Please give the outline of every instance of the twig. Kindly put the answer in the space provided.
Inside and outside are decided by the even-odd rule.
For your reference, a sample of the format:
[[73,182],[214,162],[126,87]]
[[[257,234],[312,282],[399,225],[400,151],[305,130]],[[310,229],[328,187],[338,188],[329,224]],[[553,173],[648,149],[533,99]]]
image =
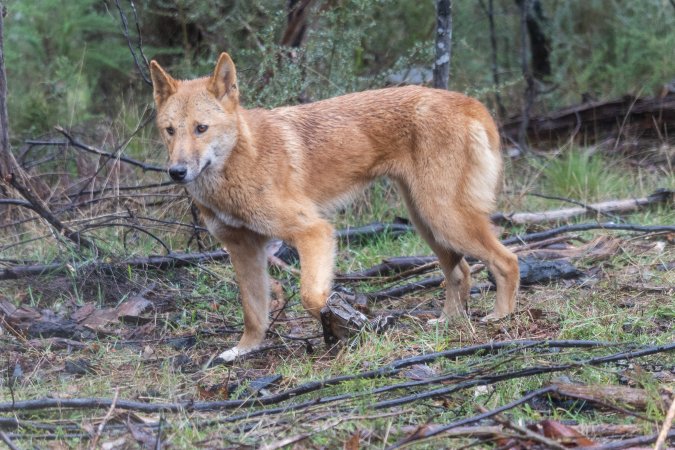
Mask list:
[[90,153],[114,159],[118,159],[121,161],[140,168],[145,171],[166,172],[164,168],[150,164],[145,163],[122,155],[117,155],[113,152],[107,152],[81,142],[76,139],[62,127],[58,126],[54,128],[65,137],[68,141],[51,141],[27,140],[26,143],[33,145],[56,146],[66,146],[70,145]]
[[69,197],[88,196],[93,196],[98,195],[111,190],[118,191],[139,190],[162,187],[172,186],[176,184],[172,181],[165,181],[167,182],[153,183],[143,185],[133,186],[123,186],[107,187],[95,190],[85,191],[80,192],[76,194],[72,194],[68,195]]
[[19,206],[27,208],[37,212],[34,206],[31,202],[25,200],[15,199],[0,199],[0,205],[4,205],[2,204],[8,205]]
[[637,351],[621,353],[564,364],[554,366],[542,367],[532,367],[517,371],[503,373],[467,381],[453,386],[433,390],[389,400],[378,402],[371,405],[375,409],[379,409],[397,406],[415,401],[447,394],[475,386],[492,384],[509,379],[515,379],[540,374],[557,372],[585,365],[599,365],[609,362],[613,362],[624,359],[629,359],[662,352],[667,352],[675,350],[675,342],[668,345],[656,347],[648,347]]
[[675,415],[675,393],[673,399],[669,408],[657,440],[654,447],[654,450],[660,450],[665,442],[667,436],[672,426]]
[[136,9],[133,1],[130,1],[134,16],[138,38],[137,46],[145,65],[145,72],[141,66],[138,57],[133,47],[129,33],[127,18],[122,9],[119,0],[114,0],[119,13],[122,24],[122,30],[133,58],[136,66],[144,82],[150,86],[152,86],[152,82],[146,73],[149,67],[148,61],[142,49],[142,37]]
[[[589,359],[572,365],[545,367],[535,367],[513,372],[508,372],[481,378],[471,379],[457,384],[449,388],[438,389],[424,393],[406,396],[395,399],[382,401],[371,404],[371,409],[384,409],[414,402],[424,399],[459,391],[481,385],[488,385],[509,379],[514,379],[544,373],[550,373],[568,369],[576,366],[593,365],[625,359],[626,352],[605,357]],[[223,420],[227,422],[234,422],[239,420],[273,414],[302,410],[320,405],[328,404],[369,395],[379,394],[401,389],[408,390],[412,387],[428,384],[439,383],[460,378],[470,378],[471,374],[464,374],[460,376],[453,374],[448,374],[430,379],[380,387],[366,392],[360,392],[333,396],[314,399],[291,405],[244,413]],[[344,381],[360,378],[358,375],[338,377],[334,380],[340,379]],[[398,372],[401,368],[386,373],[390,376]],[[419,357],[407,358],[408,363],[416,359],[420,361]],[[630,357],[640,354],[633,352]],[[675,348],[674,343],[669,350]]]
[[91,224],[84,227],[78,232],[81,233],[87,230],[95,229],[99,228],[118,227],[124,227],[133,229],[143,233],[149,236],[161,245],[166,251],[167,256],[172,254],[171,248],[160,238],[158,236],[147,229],[140,226],[128,223],[102,223],[100,224]]
[[115,408],[118,399],[119,393],[119,388],[116,388],[114,396],[111,404],[109,409],[101,422],[97,428],[96,432],[90,444],[90,449],[95,450],[101,435]]

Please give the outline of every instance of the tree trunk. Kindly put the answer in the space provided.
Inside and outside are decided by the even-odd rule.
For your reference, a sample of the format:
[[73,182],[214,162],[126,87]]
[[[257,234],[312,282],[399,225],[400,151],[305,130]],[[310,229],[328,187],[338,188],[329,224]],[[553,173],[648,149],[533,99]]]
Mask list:
[[527,129],[529,122],[530,111],[536,94],[536,88],[531,67],[528,61],[528,49],[527,16],[531,6],[531,0],[517,0],[520,10],[520,41],[521,39],[520,52],[521,66],[522,74],[526,84],[524,94],[521,118],[521,125],[518,135],[518,143],[520,150],[524,153],[529,150],[527,139]]
[[8,182],[10,162],[9,159],[11,156],[10,151],[9,138],[8,117],[6,101],[7,101],[7,87],[4,56],[4,23],[5,9],[4,4],[0,4],[0,185],[4,190],[3,182]]
[[305,38],[307,27],[307,19],[313,0],[289,0],[287,6],[287,26],[280,43],[283,46],[297,48],[301,46]]
[[449,77],[451,58],[452,30],[452,0],[436,0],[436,5],[437,19],[436,24],[435,59],[433,69],[433,86],[436,88],[447,89]]

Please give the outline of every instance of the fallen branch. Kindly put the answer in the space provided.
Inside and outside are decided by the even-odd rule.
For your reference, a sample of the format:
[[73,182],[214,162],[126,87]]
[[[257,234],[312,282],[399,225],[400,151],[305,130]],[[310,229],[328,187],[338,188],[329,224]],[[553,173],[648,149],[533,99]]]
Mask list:
[[410,293],[417,292],[440,287],[444,281],[444,276],[438,276],[436,277],[430,277],[417,281],[400,286],[397,286],[366,294],[367,298],[371,300],[378,300],[390,298],[399,298]]
[[[372,409],[381,409],[398,406],[419,400],[448,394],[482,385],[489,385],[502,381],[545,373],[551,373],[585,365],[595,365],[643,356],[664,351],[671,351],[675,349],[675,343],[658,349],[654,347],[627,353],[622,353],[584,360],[564,365],[545,367],[533,367],[517,371],[503,373],[492,376],[478,377],[462,382],[450,387],[429,391],[430,395],[416,394],[378,402],[371,404]],[[379,394],[399,389],[406,390],[418,386],[437,383],[446,383],[446,381],[470,378],[471,373],[458,375],[449,374],[421,381],[409,382],[380,387],[366,392],[359,392],[314,399],[291,405],[245,413],[222,420],[224,422],[234,422],[242,419],[301,410],[321,405],[357,398],[366,395]],[[405,359],[406,367],[413,364],[429,362],[424,359],[431,354]],[[334,380],[340,379],[346,381],[361,378],[362,373],[355,376],[336,377]],[[386,375],[391,375],[400,371],[401,367]],[[465,348],[468,350],[479,346]]]
[[[588,450],[615,450],[626,449],[634,447],[638,447],[644,445],[649,444],[657,440],[659,434],[654,434],[647,436],[643,436],[630,439],[622,440],[600,445],[588,447],[584,448]],[[675,439],[675,430],[672,430],[667,433],[666,438],[668,440]]]
[[338,230],[336,233],[336,238],[346,244],[353,244],[362,243],[376,235],[379,235],[383,233],[388,233],[393,236],[397,236],[414,230],[412,225],[396,223],[387,224],[381,223],[374,223],[358,227],[348,227],[342,230]]
[[[621,403],[636,409],[645,410],[648,404],[654,401],[644,389],[634,388],[623,386],[603,385],[605,386],[564,383],[555,383],[557,388],[556,391],[557,396],[564,397],[568,397],[599,404],[608,408],[619,409],[623,414],[635,415],[634,411],[629,411],[619,407],[614,403]],[[667,404],[668,396],[662,396],[658,398],[656,406],[665,411]]]
[[675,226],[645,226],[633,224],[618,224],[608,222],[604,223],[592,223],[568,225],[562,226],[544,231],[518,235],[502,240],[502,244],[507,245],[543,240],[560,234],[572,232],[594,230],[596,229],[620,231],[631,231],[647,233],[675,232]]
[[436,256],[411,256],[409,257],[395,257],[383,259],[382,263],[361,271],[344,274],[336,276],[336,280],[343,281],[358,281],[367,280],[372,278],[386,276],[399,273],[418,268],[427,264],[436,262],[438,260]]
[[65,263],[61,262],[48,264],[22,265],[0,269],[0,280],[18,279],[33,276],[54,275],[91,270],[109,271],[116,268],[125,267],[137,267],[147,269],[164,269],[181,267],[203,263],[209,261],[229,261],[229,254],[223,250],[210,251],[212,252],[194,253],[181,253],[177,252],[162,256],[137,257],[112,263],[99,261],[87,262],[81,264]]
[[7,445],[10,450],[20,450],[13,442],[9,436],[5,433],[2,431],[0,431],[0,439]]
[[555,222],[585,215],[597,215],[615,213],[625,213],[637,211],[646,206],[664,203],[673,203],[673,199],[674,191],[666,189],[661,189],[646,197],[631,199],[614,200],[586,205],[582,207],[561,209],[529,213],[499,213],[491,216],[492,221],[498,224],[513,224],[518,225]]

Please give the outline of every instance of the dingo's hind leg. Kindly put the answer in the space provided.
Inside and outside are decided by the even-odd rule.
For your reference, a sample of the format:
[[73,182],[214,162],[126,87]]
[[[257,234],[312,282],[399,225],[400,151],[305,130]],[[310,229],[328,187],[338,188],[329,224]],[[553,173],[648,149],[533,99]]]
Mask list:
[[[495,319],[505,317],[515,310],[517,292],[519,284],[519,270],[517,257],[505,247],[501,243],[492,232],[488,215],[472,205],[458,201],[437,187],[431,181],[418,179],[408,185],[407,202],[413,206],[409,208],[415,211],[416,221],[424,223],[422,235],[431,234],[434,242],[448,253],[450,249],[459,255],[470,255],[484,262],[495,277],[497,288],[496,304],[493,312],[486,319]],[[468,277],[468,264],[457,261],[457,266],[463,275],[453,272],[451,277],[446,276],[449,281],[461,279],[459,293],[468,297],[468,282],[464,282]],[[451,313],[453,306],[450,291],[446,300]],[[432,246],[433,250],[441,257],[438,251]]]
[[404,199],[412,221],[418,232],[425,240],[437,256],[446,280],[446,295],[443,309],[440,317],[429,322],[443,321],[452,317],[466,315],[471,284],[470,269],[462,255],[446,245],[438,241],[424,219],[419,214],[406,185],[398,183],[399,189]]

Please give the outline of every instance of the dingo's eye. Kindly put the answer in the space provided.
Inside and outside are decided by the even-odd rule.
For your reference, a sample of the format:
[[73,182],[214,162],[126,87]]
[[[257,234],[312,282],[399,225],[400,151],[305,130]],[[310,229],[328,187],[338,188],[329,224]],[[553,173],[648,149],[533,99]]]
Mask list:
[[172,135],[170,136],[174,135],[175,131],[176,130],[172,127],[167,127],[166,130],[167,134]]
[[196,130],[197,134],[201,134],[207,131],[208,127],[207,125],[200,124],[196,126]]

